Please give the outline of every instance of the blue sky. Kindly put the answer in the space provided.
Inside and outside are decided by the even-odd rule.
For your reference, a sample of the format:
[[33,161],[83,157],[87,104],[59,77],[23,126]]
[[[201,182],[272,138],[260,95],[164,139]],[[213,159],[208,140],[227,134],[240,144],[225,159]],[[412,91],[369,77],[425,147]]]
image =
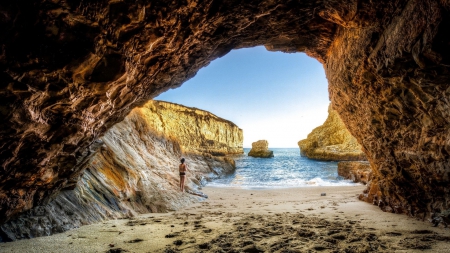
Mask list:
[[170,90],[160,95],[154,99],[172,102],[209,111],[220,117],[230,120],[244,130],[244,147],[251,147],[251,143],[263,139],[268,140],[270,147],[296,147],[299,140],[306,138],[312,129],[322,124],[327,116],[327,108],[329,104],[328,86],[323,67],[319,62],[303,53],[290,54],[278,52],[269,52],[263,46],[251,48],[234,50],[221,58],[215,60],[198,72],[196,76],[184,83],[181,87]]

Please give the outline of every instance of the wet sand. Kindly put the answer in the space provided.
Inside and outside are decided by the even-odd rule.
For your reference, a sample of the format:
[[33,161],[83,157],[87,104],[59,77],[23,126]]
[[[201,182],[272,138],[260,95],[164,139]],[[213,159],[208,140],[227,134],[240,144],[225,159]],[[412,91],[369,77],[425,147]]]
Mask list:
[[163,214],[146,214],[130,219],[113,220],[86,226],[59,234],[51,236],[0,244],[0,252],[163,252],[167,253],[174,252],[450,252],[450,229],[436,228],[428,221],[422,221],[402,215],[382,212],[378,207],[360,201],[356,198],[363,190],[365,186],[348,186],[344,187],[312,187],[265,190],[250,190],[207,187],[202,190],[209,198],[185,209]]

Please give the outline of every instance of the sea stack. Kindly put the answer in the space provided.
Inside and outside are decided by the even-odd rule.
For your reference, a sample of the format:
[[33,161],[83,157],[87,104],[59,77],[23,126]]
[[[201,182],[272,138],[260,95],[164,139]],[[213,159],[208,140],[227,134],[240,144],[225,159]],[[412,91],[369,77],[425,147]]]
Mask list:
[[252,144],[252,148],[248,154],[248,156],[264,158],[267,158],[274,157],[273,152],[273,151],[268,150],[268,141],[266,140],[260,140],[256,142],[253,142]]

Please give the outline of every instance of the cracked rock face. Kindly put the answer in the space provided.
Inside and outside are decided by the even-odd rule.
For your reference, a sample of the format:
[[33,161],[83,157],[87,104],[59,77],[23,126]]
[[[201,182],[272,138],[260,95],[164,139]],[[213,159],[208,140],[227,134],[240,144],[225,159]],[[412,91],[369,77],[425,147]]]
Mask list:
[[63,189],[74,187],[79,173],[96,149],[95,140],[114,124],[120,121],[135,107],[166,90],[179,86],[211,61],[237,48],[265,45],[267,49],[288,52],[305,52],[323,64],[329,83],[330,98],[334,107],[351,133],[362,146],[378,179],[378,203],[383,209],[423,216],[434,209],[441,210],[449,208],[450,145],[449,140],[450,67],[449,6],[446,1],[358,1],[354,0],[330,1],[205,1],[71,1],[44,0],[19,2],[6,0],[0,3],[0,132],[0,222],[36,205],[40,205]]

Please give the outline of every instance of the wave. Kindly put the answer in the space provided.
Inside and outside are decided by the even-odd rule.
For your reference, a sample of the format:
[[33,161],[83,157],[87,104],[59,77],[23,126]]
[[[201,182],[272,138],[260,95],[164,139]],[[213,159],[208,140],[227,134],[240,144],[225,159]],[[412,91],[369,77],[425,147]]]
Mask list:
[[234,174],[229,176],[218,179],[208,183],[208,186],[219,187],[248,188],[254,189],[257,188],[281,188],[304,187],[331,186],[344,186],[359,185],[349,180],[345,180],[337,175],[337,163],[311,160],[300,156],[299,149],[273,149],[275,157],[267,159],[248,157],[246,151],[244,155],[235,157],[236,163],[236,170]]

